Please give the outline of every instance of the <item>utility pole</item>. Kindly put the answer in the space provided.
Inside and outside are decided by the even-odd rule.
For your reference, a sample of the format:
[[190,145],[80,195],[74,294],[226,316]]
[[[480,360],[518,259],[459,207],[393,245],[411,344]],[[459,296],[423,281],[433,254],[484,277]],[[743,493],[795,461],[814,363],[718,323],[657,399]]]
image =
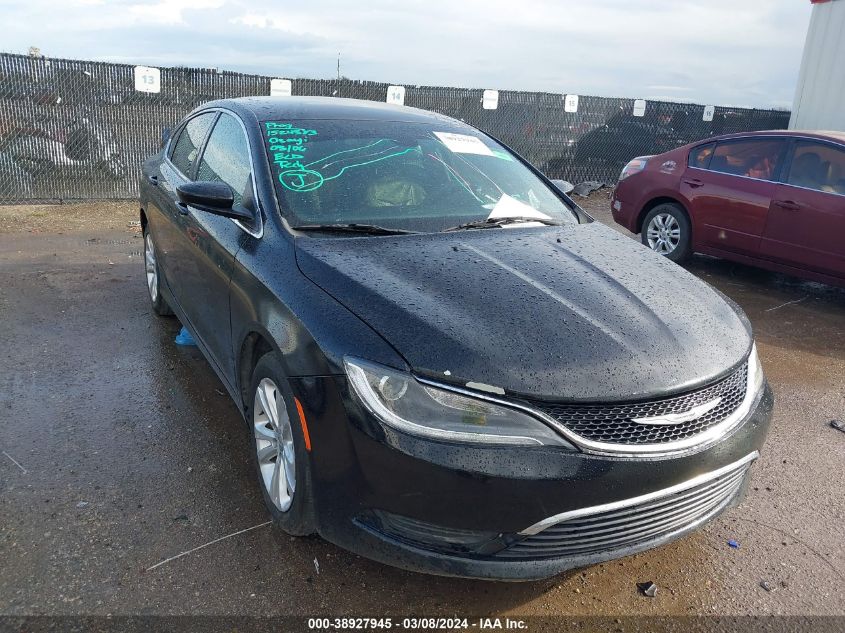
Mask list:
[[339,83],[341,77],[340,70],[340,62],[341,54],[339,51],[337,61],[337,79]]

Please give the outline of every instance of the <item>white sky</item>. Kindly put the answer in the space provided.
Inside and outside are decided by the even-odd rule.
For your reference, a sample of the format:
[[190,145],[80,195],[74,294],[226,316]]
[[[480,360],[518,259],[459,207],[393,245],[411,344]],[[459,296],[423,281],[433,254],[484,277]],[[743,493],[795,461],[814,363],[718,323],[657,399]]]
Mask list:
[[211,67],[286,77],[328,78],[336,75],[337,53],[341,52],[341,73],[347,77],[410,85],[423,84],[667,99],[724,105],[791,107],[811,6],[809,0],[351,0],[169,0],[146,2],[135,0],[0,0],[4,28],[0,50],[24,53],[33,45],[49,56],[168,66],[177,65]]

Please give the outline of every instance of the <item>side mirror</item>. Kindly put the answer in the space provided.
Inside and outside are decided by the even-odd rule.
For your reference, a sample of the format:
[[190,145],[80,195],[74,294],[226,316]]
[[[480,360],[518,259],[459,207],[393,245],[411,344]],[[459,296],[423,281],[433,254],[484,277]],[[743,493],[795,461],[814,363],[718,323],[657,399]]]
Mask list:
[[177,194],[181,203],[202,211],[230,218],[252,220],[253,214],[243,209],[233,208],[234,196],[231,187],[225,183],[212,181],[200,181],[198,182],[190,182],[182,184],[177,187]]
[[554,179],[550,181],[563,193],[567,195],[574,190],[574,185],[567,181],[559,179]]

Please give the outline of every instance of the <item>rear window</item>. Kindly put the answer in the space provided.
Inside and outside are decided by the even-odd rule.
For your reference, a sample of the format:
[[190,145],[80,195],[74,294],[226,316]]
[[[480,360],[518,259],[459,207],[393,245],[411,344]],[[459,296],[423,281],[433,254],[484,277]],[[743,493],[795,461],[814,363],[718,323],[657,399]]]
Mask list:
[[781,139],[763,138],[721,142],[717,144],[709,163],[709,170],[729,174],[764,180],[775,180],[777,173],[777,169],[782,159],[786,143]]
[[695,148],[690,152],[688,166],[703,169],[708,169],[711,158],[715,147],[715,143],[711,143],[706,145]]

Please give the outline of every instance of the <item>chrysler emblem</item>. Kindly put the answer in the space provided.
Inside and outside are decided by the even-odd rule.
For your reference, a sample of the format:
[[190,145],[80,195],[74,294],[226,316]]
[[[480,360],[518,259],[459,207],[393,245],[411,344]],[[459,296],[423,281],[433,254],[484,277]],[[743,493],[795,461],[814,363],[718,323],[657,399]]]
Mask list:
[[681,413],[671,413],[659,416],[636,418],[630,419],[635,423],[643,425],[672,425],[679,424],[691,421],[701,417],[718,406],[722,402],[722,397],[718,397],[713,400],[692,408],[685,412]]

